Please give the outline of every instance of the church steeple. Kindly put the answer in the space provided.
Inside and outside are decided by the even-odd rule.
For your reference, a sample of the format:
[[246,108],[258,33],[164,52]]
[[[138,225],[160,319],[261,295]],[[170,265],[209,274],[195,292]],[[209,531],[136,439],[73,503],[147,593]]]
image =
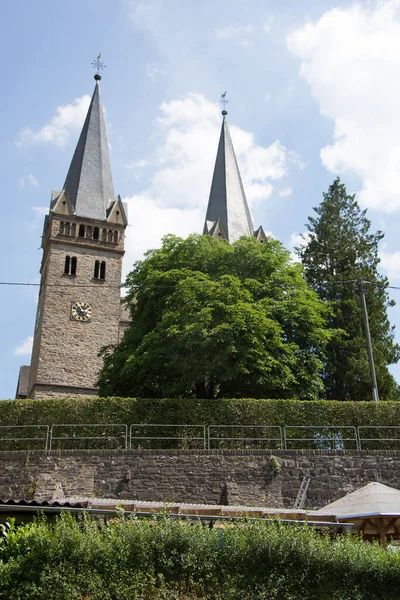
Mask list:
[[208,205],[203,233],[225,239],[230,242],[234,242],[242,236],[254,236],[254,229],[235,154],[226,118],[227,112],[224,108],[222,112],[223,118],[220,137]]
[[99,83],[102,78],[97,72],[94,77],[96,81],[95,88],[81,134],[72,159],[63,189],[76,216],[102,220],[107,219],[107,210],[111,202],[115,200],[103,111],[101,100]]
[[[97,72],[95,88],[81,134],[72,159],[62,192],[53,190],[49,213],[45,218],[42,242],[41,280],[31,362],[27,390],[19,390],[17,394],[35,398],[84,397],[98,395],[97,380],[102,361],[99,354],[102,347],[119,342],[127,320],[121,308],[120,288],[127,213],[121,198],[114,195],[105,126],[99,87],[100,76]],[[20,377],[21,385],[28,379],[25,368]],[[101,66],[100,55],[94,65],[98,70]]]

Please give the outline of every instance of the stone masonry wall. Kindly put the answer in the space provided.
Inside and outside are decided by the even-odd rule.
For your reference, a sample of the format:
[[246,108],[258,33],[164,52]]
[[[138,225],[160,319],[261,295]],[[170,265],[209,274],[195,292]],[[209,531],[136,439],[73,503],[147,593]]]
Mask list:
[[[215,504],[234,504],[288,508],[293,506],[302,478],[308,475],[311,479],[306,505],[310,509],[319,508],[372,481],[377,481],[400,489],[400,451],[250,451],[133,451],[0,452],[0,499],[51,500],[56,484],[60,483],[66,496],[78,496],[127,499],[149,501],[164,501]],[[277,458],[281,466],[279,473],[274,470],[271,454]]]
[[[102,365],[102,359],[97,356],[102,346],[118,342],[121,307],[120,290],[122,255],[103,250],[72,248],[60,244],[51,248],[46,284],[40,298],[41,310],[41,319],[39,335],[40,347],[35,347],[32,363],[34,369],[31,375],[31,382],[37,383],[30,392],[31,397],[57,397],[57,390],[51,386],[68,386],[94,388],[99,370]],[[92,319],[88,322],[71,321],[71,304],[78,300],[88,301],[93,307]],[[77,277],[63,276],[65,257],[68,252],[78,260]],[[95,260],[105,260],[107,265],[106,280],[94,280],[93,275]],[[50,386],[48,394],[45,386]],[[91,284],[85,287],[85,283]]]

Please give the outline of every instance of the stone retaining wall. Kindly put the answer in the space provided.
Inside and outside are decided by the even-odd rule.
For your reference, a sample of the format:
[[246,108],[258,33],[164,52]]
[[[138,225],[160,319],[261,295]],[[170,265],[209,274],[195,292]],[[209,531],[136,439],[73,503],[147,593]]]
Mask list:
[[374,480],[400,489],[400,451],[260,451],[197,451],[95,451],[14,452],[0,452],[0,499],[50,500],[57,484],[61,485],[66,496],[82,496],[139,500],[217,504],[236,504],[288,508],[293,506],[303,476],[311,478],[306,504],[309,509],[319,508]]

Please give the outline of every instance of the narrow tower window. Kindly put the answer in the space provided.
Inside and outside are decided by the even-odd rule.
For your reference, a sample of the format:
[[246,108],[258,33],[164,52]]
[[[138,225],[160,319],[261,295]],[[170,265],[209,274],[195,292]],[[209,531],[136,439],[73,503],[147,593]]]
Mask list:
[[79,234],[78,232],[79,237],[85,237],[85,227],[82,223],[80,226],[79,224]]
[[112,242],[113,238],[113,234],[112,230],[109,230],[108,233],[108,241],[111,242]]
[[107,231],[108,230],[104,229],[102,231],[102,241],[106,241],[107,239]]
[[118,231],[114,231],[114,243],[118,243]]
[[86,231],[86,236],[88,239],[92,239],[92,228],[91,226],[87,226]]
[[61,221],[60,224],[59,228],[59,232],[60,234],[64,234],[64,222]]
[[106,276],[106,262],[104,261],[101,262],[98,260],[95,261],[94,272],[94,278],[96,279],[100,279],[104,280]]
[[66,275],[70,275],[74,276],[76,275],[77,263],[77,258],[75,257],[71,257],[67,255],[65,258],[64,274]]
[[74,222],[71,227],[71,234],[74,238],[76,235],[76,225]]
[[93,239],[98,240],[99,240],[99,229],[98,227],[94,227],[93,232]]
[[65,225],[65,235],[70,235],[70,224],[68,221]]

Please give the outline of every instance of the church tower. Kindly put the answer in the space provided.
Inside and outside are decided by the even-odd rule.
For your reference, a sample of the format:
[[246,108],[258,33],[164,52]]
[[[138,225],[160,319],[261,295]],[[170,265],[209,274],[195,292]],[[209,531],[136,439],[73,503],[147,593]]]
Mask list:
[[127,225],[126,209],[119,196],[115,198],[114,193],[104,118],[99,87],[101,77],[97,72],[95,87],[84,125],[62,191],[52,191],[49,215],[45,219],[42,241],[43,255],[41,266],[41,280],[27,395],[31,398],[49,398],[89,396],[97,395],[96,380],[103,361],[98,356],[101,347],[119,342],[122,327],[120,287],[124,249],[124,232]]
[[231,243],[237,240],[242,236],[255,236],[261,243],[267,238],[261,226],[255,231],[247,201],[228,126],[226,117],[228,113],[225,108],[222,112],[223,119],[217,154],[212,181],[203,234],[224,239]]

